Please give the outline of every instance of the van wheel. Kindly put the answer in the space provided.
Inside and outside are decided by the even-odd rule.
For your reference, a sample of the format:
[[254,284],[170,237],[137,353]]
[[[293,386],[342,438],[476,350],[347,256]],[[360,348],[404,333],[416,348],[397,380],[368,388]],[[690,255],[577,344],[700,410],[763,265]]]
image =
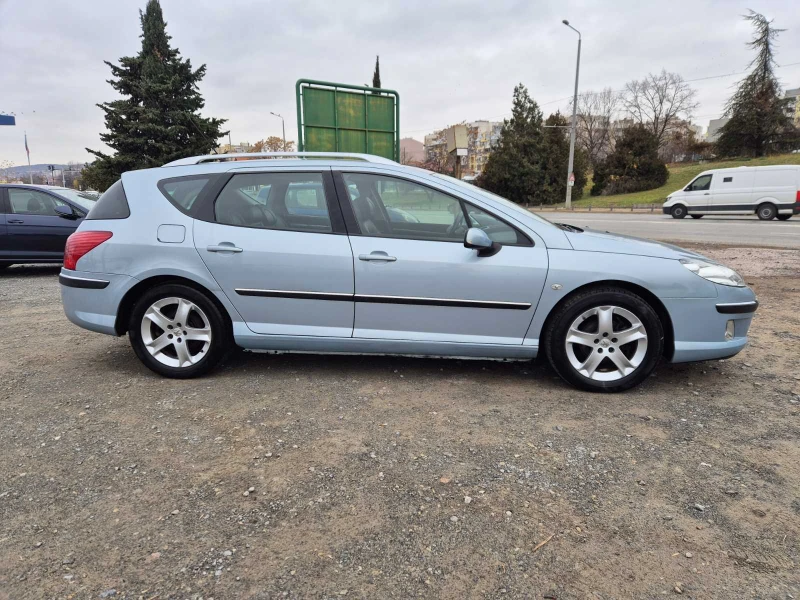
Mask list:
[[603,287],[585,291],[569,299],[552,317],[545,332],[543,345],[552,367],[565,381],[581,389],[598,392],[619,392],[632,388],[646,379],[656,366],[662,354],[664,342],[664,332],[662,324],[654,309],[641,297],[623,288]]
[[777,210],[774,204],[766,203],[759,206],[757,210],[757,215],[760,220],[770,220],[774,219],[777,215]]
[[703,217],[705,215],[699,215],[691,214],[693,215],[689,215],[694,219],[699,219]]
[[188,286],[177,284],[165,284],[148,290],[137,302],[132,312],[128,330],[131,344],[138,358],[151,370],[163,376],[174,378],[191,378],[205,374],[217,365],[232,345],[230,332],[222,315],[217,307],[205,294]]
[[676,219],[683,219],[687,214],[687,208],[684,206],[679,204],[674,206],[673,206],[670,212],[672,217]]
[[781,214],[777,215],[777,217],[778,220],[783,221],[789,220],[792,216],[791,214]]

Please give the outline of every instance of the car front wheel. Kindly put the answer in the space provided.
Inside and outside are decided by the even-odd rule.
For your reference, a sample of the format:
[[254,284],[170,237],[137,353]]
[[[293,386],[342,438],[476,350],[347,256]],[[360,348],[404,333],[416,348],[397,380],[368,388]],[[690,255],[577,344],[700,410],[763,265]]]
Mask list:
[[623,288],[610,287],[590,290],[577,295],[567,301],[550,320],[544,338],[547,355],[555,371],[567,382],[583,390],[601,392],[620,392],[638,385],[653,371],[663,353],[664,331],[658,315],[643,298]]
[[676,219],[683,219],[687,214],[687,208],[684,206],[679,204],[674,206],[673,206],[670,212],[672,217]]
[[188,286],[177,284],[166,284],[148,290],[136,304],[132,312],[129,327],[129,338],[136,355],[148,368],[161,375],[174,378],[190,378],[205,374],[218,364],[232,345],[227,325],[219,309],[205,294]]

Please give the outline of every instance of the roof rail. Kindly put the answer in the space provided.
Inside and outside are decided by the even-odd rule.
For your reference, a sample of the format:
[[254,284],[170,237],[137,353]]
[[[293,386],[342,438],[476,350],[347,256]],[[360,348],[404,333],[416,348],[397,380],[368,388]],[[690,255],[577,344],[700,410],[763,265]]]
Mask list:
[[374,155],[357,153],[321,152],[259,152],[257,153],[243,153],[215,154],[183,158],[167,163],[163,167],[183,166],[214,162],[219,162],[247,160],[281,159],[279,158],[292,159],[342,160],[351,160],[385,164],[397,164],[392,160]]

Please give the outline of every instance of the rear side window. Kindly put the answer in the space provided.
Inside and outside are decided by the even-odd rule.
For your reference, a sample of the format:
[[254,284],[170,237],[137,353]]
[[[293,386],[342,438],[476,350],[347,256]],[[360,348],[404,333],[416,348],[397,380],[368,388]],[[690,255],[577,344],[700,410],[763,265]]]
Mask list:
[[119,180],[106,190],[91,209],[85,219],[89,220],[125,219],[130,216],[130,212],[128,203],[121,180]]
[[172,204],[182,212],[188,215],[192,216],[196,207],[196,202],[201,193],[211,180],[211,176],[189,176],[167,179],[163,180],[158,183],[158,188],[167,199]]

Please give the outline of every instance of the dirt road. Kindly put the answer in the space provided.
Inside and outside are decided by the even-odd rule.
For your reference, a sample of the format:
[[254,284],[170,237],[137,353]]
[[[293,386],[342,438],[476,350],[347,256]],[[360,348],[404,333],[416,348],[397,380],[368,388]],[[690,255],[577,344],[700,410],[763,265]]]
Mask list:
[[160,379],[137,362],[126,340],[92,334],[67,323],[61,309],[55,267],[15,267],[0,276],[0,598],[582,598],[799,598],[800,582],[800,251],[700,248],[740,269],[761,300],[748,349],[730,361],[661,367],[645,385],[624,395],[600,396],[571,390],[543,364],[349,357],[237,355],[211,377],[191,382]]

